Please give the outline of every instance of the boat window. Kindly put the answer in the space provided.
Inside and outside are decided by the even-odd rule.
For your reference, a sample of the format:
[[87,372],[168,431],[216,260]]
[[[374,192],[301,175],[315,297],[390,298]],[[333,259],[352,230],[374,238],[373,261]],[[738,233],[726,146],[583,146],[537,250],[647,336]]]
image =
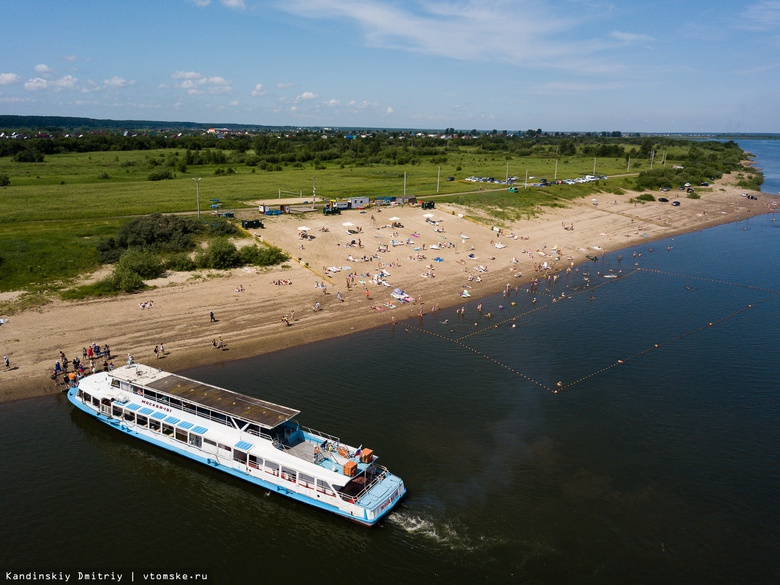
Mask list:
[[118,417],[118,418],[122,416],[122,412],[123,412],[122,408],[116,405],[114,405],[112,409],[112,412],[113,416]]
[[98,398],[96,397],[92,397],[92,404],[97,407],[101,406],[100,405],[100,402]]
[[124,419],[128,421],[133,421],[134,423],[135,418],[135,414],[133,411],[127,410],[124,413]]
[[237,461],[246,464],[247,462],[247,453],[239,450],[234,450],[233,457],[234,461]]
[[314,487],[314,480],[313,476],[312,476],[299,472],[298,477],[298,483],[304,487],[311,489],[315,488]]
[[276,476],[280,475],[279,474],[279,464],[266,460],[265,465],[265,471],[270,474]]
[[223,450],[230,452],[232,451],[232,448],[229,446],[222,444],[218,444],[218,447]]
[[189,444],[198,448],[201,448],[202,444],[202,440],[201,436],[194,433],[189,434]]
[[154,401],[158,401],[158,396],[156,392],[147,389],[145,392],[145,396],[146,398]]
[[183,401],[182,404],[182,409],[187,412],[194,413],[196,413],[196,409],[195,405],[189,402]]
[[187,442],[187,437],[188,433],[184,430],[177,427],[175,430],[175,438],[180,441],[185,442]]
[[144,393],[142,388],[134,385],[132,387],[132,391],[134,394],[143,396]]
[[120,386],[120,382],[118,379],[114,378],[111,381],[111,386],[115,388],[117,388]]
[[210,439],[206,438],[204,438],[204,442],[209,445],[214,446],[218,445],[217,444],[216,442]]
[[263,462],[262,458],[260,458],[254,455],[249,455],[249,466],[258,469],[262,468]]
[[162,430],[163,434],[170,436],[173,435],[173,426],[168,424],[163,424],[162,426]]
[[289,468],[283,467],[281,469],[281,477],[286,480],[295,483],[297,478],[297,472]]
[[322,480],[316,480],[317,491],[326,495],[333,496],[335,495],[334,491],[333,491],[328,483]]
[[180,400],[176,398],[170,398],[170,405],[174,407],[179,408],[181,407],[181,400]]
[[146,427],[148,422],[148,421],[147,417],[139,414],[136,418],[137,419],[136,421],[139,426],[143,426]]
[[[91,400],[91,395],[85,392],[83,392],[83,400],[87,402],[90,402]],[[81,392],[80,390],[79,392]]]
[[161,426],[161,422],[155,419],[150,419],[149,422],[149,428],[154,431],[159,432],[160,432]]

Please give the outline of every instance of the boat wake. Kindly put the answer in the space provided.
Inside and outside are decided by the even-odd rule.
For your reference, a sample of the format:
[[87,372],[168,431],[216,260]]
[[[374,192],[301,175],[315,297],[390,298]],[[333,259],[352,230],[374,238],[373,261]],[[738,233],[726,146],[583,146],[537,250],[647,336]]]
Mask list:
[[404,511],[396,511],[387,516],[387,522],[403,530],[409,535],[452,550],[471,551],[484,547],[487,543],[482,539],[475,541],[462,533],[456,526],[449,522],[439,523],[431,519],[423,517]]

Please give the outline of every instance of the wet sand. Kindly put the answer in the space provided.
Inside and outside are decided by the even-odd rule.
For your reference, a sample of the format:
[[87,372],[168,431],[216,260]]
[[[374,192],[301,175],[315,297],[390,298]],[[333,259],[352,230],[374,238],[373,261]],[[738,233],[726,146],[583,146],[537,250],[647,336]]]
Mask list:
[[[441,315],[454,314],[454,307],[572,266],[604,253],[768,212],[770,195],[752,191],[758,200],[747,199],[728,174],[695,201],[676,191],[663,194],[681,206],[658,202],[638,204],[627,203],[632,194],[588,196],[563,208],[546,209],[534,219],[518,221],[495,232],[495,221],[474,215],[474,210],[438,203],[433,211],[410,206],[344,211],[341,215],[327,216],[314,212],[267,218],[264,229],[250,230],[255,237],[286,250],[292,258],[282,267],[176,274],[148,283],[156,288],[134,295],[77,302],[54,301],[42,307],[10,315],[0,315],[0,352],[10,358],[10,370],[0,365],[0,402],[60,392],[51,378],[60,350],[70,359],[82,356],[82,348],[93,343],[110,346],[114,364],[121,365],[131,353],[136,361],[173,371],[250,357],[393,323],[438,309]],[[390,297],[396,287],[416,300],[405,304]],[[163,343],[166,353],[156,359],[153,349]],[[298,228],[306,226],[311,239],[301,239]],[[373,281],[382,269],[387,273],[383,284]],[[212,343],[221,337],[224,347],[216,350]],[[393,216],[404,227],[391,227]],[[13,299],[13,293],[4,293],[0,300]],[[346,277],[356,275],[348,290]],[[327,289],[317,288],[314,283],[324,283]],[[470,298],[459,296],[468,289]]]

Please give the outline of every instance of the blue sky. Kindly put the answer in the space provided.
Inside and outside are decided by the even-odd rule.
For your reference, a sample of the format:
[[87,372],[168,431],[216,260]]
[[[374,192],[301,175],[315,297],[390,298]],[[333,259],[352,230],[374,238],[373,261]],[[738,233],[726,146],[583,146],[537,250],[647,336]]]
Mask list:
[[273,125],[460,129],[688,132],[780,132],[780,0],[658,0],[654,2],[585,0],[257,0],[0,0],[3,22],[0,38],[0,113]]

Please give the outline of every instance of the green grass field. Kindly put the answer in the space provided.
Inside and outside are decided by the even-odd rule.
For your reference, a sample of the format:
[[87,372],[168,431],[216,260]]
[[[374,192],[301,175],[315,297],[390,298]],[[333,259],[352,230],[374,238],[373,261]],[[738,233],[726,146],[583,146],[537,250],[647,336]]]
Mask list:
[[[260,200],[271,202],[279,196],[279,191],[301,192],[304,200],[310,200],[315,179],[318,200],[356,196],[399,196],[404,194],[404,176],[406,172],[406,195],[422,197],[442,194],[445,200],[485,208],[499,220],[531,216],[539,206],[560,205],[562,201],[602,190],[618,194],[630,186],[631,178],[618,178],[584,185],[521,189],[516,195],[497,185],[485,185],[489,192],[479,192],[479,184],[462,181],[466,176],[490,176],[500,179],[510,176],[555,179],[574,178],[595,172],[606,176],[626,173],[626,160],[566,157],[557,160],[547,157],[508,157],[505,152],[487,153],[463,148],[447,157],[447,164],[433,164],[338,166],[314,169],[313,165],[283,166],[281,171],[266,171],[243,164],[192,166],[183,173],[176,171],[173,180],[148,181],[150,171],[185,153],[169,150],[47,155],[43,163],[15,163],[8,157],[0,158],[0,174],[10,177],[10,187],[0,188],[0,292],[19,290],[53,291],[73,284],[79,275],[99,267],[94,245],[102,238],[113,235],[127,217],[153,213],[188,213],[196,211],[196,183],[191,179],[199,177],[201,215],[210,217],[209,199],[219,199],[223,210],[245,211],[247,217],[256,217],[256,208],[250,202]],[[641,163],[632,163],[631,172],[641,170]],[[231,168],[233,173],[214,174]],[[447,176],[454,176],[456,181],[446,181]]]

